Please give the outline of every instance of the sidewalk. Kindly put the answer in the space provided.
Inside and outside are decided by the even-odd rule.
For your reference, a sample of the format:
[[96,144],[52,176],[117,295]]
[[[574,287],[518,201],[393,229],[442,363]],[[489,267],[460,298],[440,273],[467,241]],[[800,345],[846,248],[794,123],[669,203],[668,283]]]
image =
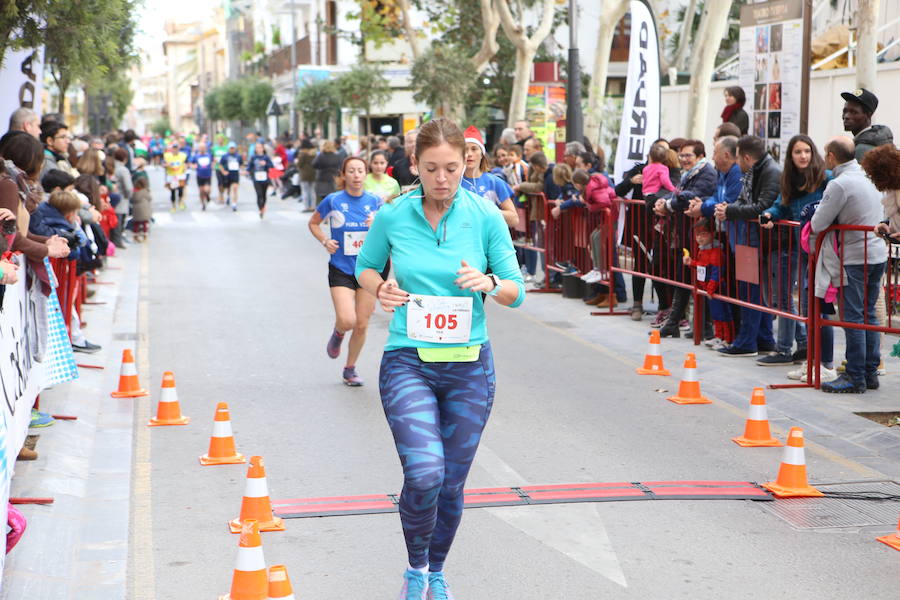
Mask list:
[[[831,454],[858,462],[872,470],[866,477],[900,479],[900,427],[887,427],[855,414],[859,412],[900,411],[900,360],[889,356],[890,349],[897,341],[896,336],[882,338],[882,354],[888,374],[880,378],[880,389],[862,394],[830,394],[814,389],[766,389],[769,417],[775,436],[784,439],[790,426],[805,428],[808,446],[825,448]],[[691,339],[662,339],[662,355],[672,377],[646,377],[648,388],[659,389],[662,401],[667,393],[677,390],[686,352],[695,352],[703,392],[718,405],[745,419],[753,387],[790,383],[785,374],[796,367],[761,367],[751,358],[724,357],[703,345],[695,346]],[[641,322],[632,321],[628,315],[590,316],[591,308],[578,299],[567,299],[558,294],[530,293],[520,310],[535,320],[608,355],[611,363],[633,369],[642,364],[652,317],[646,314]],[[838,363],[844,356],[844,330],[835,328],[835,359]],[[541,377],[578,376],[550,366]],[[632,304],[630,299],[616,310],[628,310]],[[859,479],[860,472],[848,473],[847,479]],[[648,310],[649,288],[645,293],[644,308]]]
[[33,462],[16,462],[11,487],[11,497],[54,497],[53,505],[19,505],[28,522],[26,532],[16,548],[7,556],[1,600],[125,599],[132,460],[133,401],[112,399],[109,394],[117,385],[122,349],[136,345],[138,283],[141,247],[134,244],[111,259],[98,279],[114,284],[91,286],[97,292],[91,300],[106,304],[84,306],[83,318],[88,339],[104,348],[94,355],[75,353],[77,363],[104,366],[104,370],[80,368],[80,379],[42,392],[40,399],[41,410],[54,414],[78,416],[76,421],[57,420],[51,427],[30,430],[29,435],[40,435],[35,448],[40,456]]

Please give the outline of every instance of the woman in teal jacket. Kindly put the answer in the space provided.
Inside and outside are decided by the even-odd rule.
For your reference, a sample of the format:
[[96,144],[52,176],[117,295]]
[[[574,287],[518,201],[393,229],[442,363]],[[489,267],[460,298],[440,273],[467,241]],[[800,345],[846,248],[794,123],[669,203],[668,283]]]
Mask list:
[[[800,221],[803,209],[811,204],[819,202],[832,175],[825,167],[824,161],[812,139],[801,134],[793,136],[788,144],[781,184],[781,193],[771,207],[763,215],[761,222],[764,228],[773,230],[775,221],[781,220]],[[809,255],[799,246],[799,227],[785,227],[779,228],[788,235],[774,235],[770,253],[771,277],[769,284],[771,292],[765,296],[771,297],[776,309],[797,314],[793,302],[794,283],[799,280],[801,314],[807,314],[808,302],[807,270]],[[758,359],[757,363],[764,366],[787,365],[806,360],[807,336],[804,326],[798,321],[779,317],[776,344],[776,353]],[[833,367],[833,338],[832,327],[822,328],[822,377],[824,382],[830,378]],[[805,378],[805,368],[789,374],[798,379]],[[797,351],[792,353],[793,344],[796,339]]]
[[[414,600],[450,598],[442,568],[462,515],[464,484],[494,400],[495,376],[483,305],[488,296],[501,305],[516,307],[524,300],[525,290],[507,225],[493,204],[459,186],[465,169],[465,139],[458,126],[443,117],[425,124],[418,134],[415,155],[422,185],[380,208],[357,260],[356,273],[360,285],[376,297],[385,311],[393,313],[380,374],[381,401],[403,466],[404,483],[398,506],[410,564],[404,575],[401,600]],[[391,258],[396,278],[384,280],[378,270]]]

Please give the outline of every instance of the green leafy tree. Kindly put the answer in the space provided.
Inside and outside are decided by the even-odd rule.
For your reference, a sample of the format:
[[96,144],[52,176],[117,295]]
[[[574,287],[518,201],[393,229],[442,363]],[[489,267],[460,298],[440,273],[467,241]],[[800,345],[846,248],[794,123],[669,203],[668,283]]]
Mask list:
[[220,109],[220,115],[224,120],[235,121],[243,121],[245,116],[243,105],[243,93],[244,83],[240,80],[228,80],[218,88]]
[[414,89],[414,99],[428,105],[439,114],[459,121],[470,92],[476,83],[477,73],[469,57],[467,52],[448,44],[435,43],[412,65],[411,78]]
[[44,16],[46,25],[42,33],[45,49],[45,62],[59,92],[58,111],[63,113],[66,93],[73,84],[82,83],[89,85],[95,82],[97,78],[126,69],[137,60],[134,44],[135,24],[134,20],[140,0],[91,0],[79,2],[51,2]]
[[171,124],[168,118],[164,116],[156,121],[151,125],[151,131],[154,133],[163,137],[167,136],[172,130]]
[[317,125],[323,127],[339,108],[338,94],[334,80],[327,79],[308,83],[299,89],[295,102],[295,106],[302,116],[305,125]]
[[242,112],[246,121],[265,118],[268,106],[273,96],[274,88],[269,82],[259,80],[252,79],[245,81],[242,91]]
[[49,4],[49,0],[3,0],[0,4],[0,67],[2,67],[7,49],[33,48],[43,44],[40,22]]
[[349,71],[338,77],[335,82],[342,106],[349,109],[355,114],[364,116],[366,120],[366,132],[371,134],[371,121],[370,114],[373,106],[386,104],[390,99],[392,92],[389,82],[379,67],[369,64],[364,63],[356,65]]
[[204,97],[204,107],[207,118],[211,121],[217,121],[224,120],[221,107],[221,93],[218,87],[216,87],[207,92]]

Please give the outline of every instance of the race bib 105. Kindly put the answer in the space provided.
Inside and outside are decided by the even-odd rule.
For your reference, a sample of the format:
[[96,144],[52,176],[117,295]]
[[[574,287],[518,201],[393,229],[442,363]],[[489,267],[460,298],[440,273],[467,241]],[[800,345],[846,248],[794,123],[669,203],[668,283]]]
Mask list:
[[473,297],[452,297],[417,295],[412,294],[407,305],[407,334],[409,339],[435,343],[458,344],[465,344],[469,342],[471,335]]

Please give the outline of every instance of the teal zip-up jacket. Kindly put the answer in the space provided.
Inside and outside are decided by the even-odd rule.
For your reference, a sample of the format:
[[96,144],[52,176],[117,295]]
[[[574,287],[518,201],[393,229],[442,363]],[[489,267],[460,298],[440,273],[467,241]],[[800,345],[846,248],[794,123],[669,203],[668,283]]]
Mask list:
[[[423,191],[421,186],[380,207],[358,256],[355,273],[358,278],[365,269],[381,270],[390,257],[399,287],[412,294],[443,296],[473,297],[470,345],[482,344],[488,341],[485,313],[481,294],[458,288],[454,283],[463,259],[471,266],[483,272],[489,269],[502,279],[514,281],[519,291],[512,308],[524,302],[525,288],[507,226],[495,205],[481,197],[459,187],[452,203],[434,231],[426,218],[422,207]],[[384,350],[415,347],[434,348],[449,345],[408,339],[406,330],[407,306],[396,307],[389,329],[389,337]]]

